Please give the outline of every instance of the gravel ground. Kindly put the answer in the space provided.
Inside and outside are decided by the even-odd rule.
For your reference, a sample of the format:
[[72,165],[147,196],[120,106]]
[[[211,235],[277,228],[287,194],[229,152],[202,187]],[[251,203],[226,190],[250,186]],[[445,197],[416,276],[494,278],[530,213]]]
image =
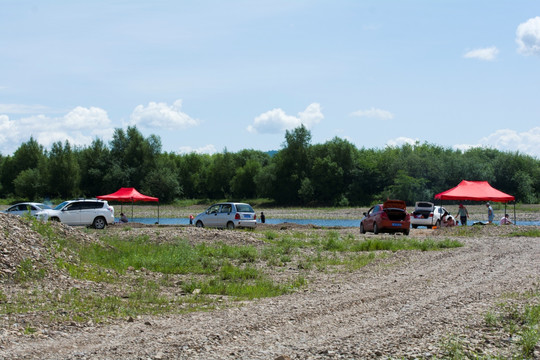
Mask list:
[[[337,359],[444,358],[443,343],[453,336],[463,339],[464,347],[481,354],[500,354],[516,344],[506,333],[486,331],[485,314],[502,301],[520,301],[507,295],[514,293],[538,292],[540,288],[540,239],[535,237],[504,237],[504,233],[518,227],[486,226],[475,237],[455,237],[455,229],[424,230],[418,229],[411,230],[411,237],[455,238],[465,243],[464,247],[442,251],[400,251],[377,261],[355,272],[320,272],[310,280],[307,288],[289,295],[252,301],[214,311],[155,317],[148,316],[106,326],[90,326],[40,334],[36,336],[24,336],[4,328],[0,329],[0,359]],[[166,241],[168,232],[181,233],[192,241],[220,241],[259,244],[259,232],[228,231],[182,227],[159,227],[159,233]],[[275,231],[326,231],[308,226],[266,226]],[[155,233],[155,227],[131,225],[129,231]],[[337,229],[360,238],[358,229]],[[540,359],[540,349],[537,345],[535,356]],[[119,227],[110,230],[119,231]]]

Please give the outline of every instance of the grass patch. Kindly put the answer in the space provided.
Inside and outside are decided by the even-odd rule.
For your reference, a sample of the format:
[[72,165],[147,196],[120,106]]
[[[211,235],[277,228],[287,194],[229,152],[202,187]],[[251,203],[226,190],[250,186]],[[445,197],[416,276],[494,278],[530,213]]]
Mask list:
[[[160,231],[147,235],[134,236],[125,229],[109,233],[83,229],[82,233],[99,234],[99,240],[94,241],[66,236],[62,228],[55,224],[28,219],[30,227],[45,238],[49,258],[44,269],[30,260],[21,261],[16,275],[12,278],[16,290],[0,292],[0,312],[15,324],[21,314],[46,314],[50,322],[72,321],[85,323],[90,322],[96,323],[148,314],[158,315],[214,308],[235,301],[277,296],[295,291],[307,285],[306,277],[312,272],[355,271],[377,259],[390,254],[372,250],[388,250],[411,249],[432,250],[460,246],[459,242],[409,239],[361,239],[351,234],[342,234],[334,230],[310,232],[280,232],[269,230],[263,232],[264,244],[256,247],[252,245],[231,245],[224,243],[202,243],[194,245],[182,238],[170,239],[166,242],[158,242]],[[84,280],[80,285],[63,289],[46,289],[38,282],[48,276],[48,270],[60,271],[72,278]],[[30,334],[41,325],[29,323],[27,330],[21,329],[21,333]]]
[[494,344],[499,351],[498,355],[482,355],[482,348],[477,345],[472,350],[470,346],[471,342],[452,335],[442,343],[441,349],[444,354],[443,359],[535,359],[534,351],[540,342],[540,306],[538,302],[540,291],[529,291],[522,294],[511,294],[507,296],[512,302],[502,302],[492,311],[487,312],[484,317],[485,329],[497,335],[491,338],[503,339]]
[[35,280],[43,279],[46,274],[46,270],[42,268],[38,268],[31,259],[26,259],[21,261],[18,267],[14,276],[15,282],[21,283],[30,281]]
[[523,230],[519,230],[512,232],[505,236],[512,237],[540,237],[540,229],[536,228],[532,228],[532,229]]
[[444,249],[462,247],[462,243],[456,240],[447,239],[441,240],[435,240],[428,238],[421,240],[414,238],[408,238],[396,240],[397,239],[388,239],[380,238],[374,239],[370,238],[357,243],[352,248],[353,251],[377,251],[384,250],[388,251],[411,250],[419,250],[423,251],[440,250]]
[[454,235],[464,237],[473,237],[479,235],[481,231],[482,226],[460,226],[455,228],[456,229],[454,233]]

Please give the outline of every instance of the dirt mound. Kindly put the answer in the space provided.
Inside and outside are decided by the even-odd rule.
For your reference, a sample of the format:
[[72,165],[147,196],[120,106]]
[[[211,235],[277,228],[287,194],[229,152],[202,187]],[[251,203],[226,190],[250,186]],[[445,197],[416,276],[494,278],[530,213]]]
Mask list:
[[[11,215],[0,213],[0,279],[3,281],[14,276],[20,268],[21,264],[26,263],[35,268],[47,269],[48,274],[54,273],[56,268],[53,265],[55,248],[51,246],[48,237],[42,235],[33,228],[31,220]],[[59,223],[50,223],[50,228],[43,228],[43,232],[51,236],[72,237],[76,237],[77,241],[88,242],[93,242],[98,241],[93,236],[86,234],[81,231]],[[35,224],[39,227],[39,222]]]
[[2,278],[11,276],[16,273],[17,269],[22,262],[29,259],[34,263],[43,263],[48,261],[46,254],[48,253],[44,238],[39,234],[31,229],[27,221],[19,217],[4,214],[0,214],[0,231],[1,235],[0,240],[0,275]]

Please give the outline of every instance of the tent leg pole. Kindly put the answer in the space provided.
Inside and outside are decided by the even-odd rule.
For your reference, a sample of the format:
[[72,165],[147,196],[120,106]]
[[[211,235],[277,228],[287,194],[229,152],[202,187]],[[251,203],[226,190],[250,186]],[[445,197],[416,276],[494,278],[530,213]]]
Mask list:
[[159,212],[160,208],[159,201],[158,203],[158,223],[159,225],[160,217],[160,210]]
[[514,201],[514,224],[517,225],[516,212],[516,208],[515,199]]

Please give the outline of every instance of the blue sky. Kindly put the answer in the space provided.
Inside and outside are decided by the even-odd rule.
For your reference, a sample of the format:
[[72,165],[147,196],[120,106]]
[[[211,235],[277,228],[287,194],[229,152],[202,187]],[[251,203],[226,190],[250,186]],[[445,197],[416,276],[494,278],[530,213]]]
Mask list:
[[161,138],[164,151],[210,153],[248,149],[267,151],[281,149],[286,130],[305,124],[311,132],[313,145],[337,137],[347,139],[359,148],[382,148],[416,141],[463,149],[478,145],[526,153],[540,158],[540,4],[539,0],[489,1],[382,1],[306,1],[209,1],[156,0],[152,1],[0,0],[0,154],[9,155],[32,136],[48,149],[53,142],[69,140],[73,145],[88,145],[97,137],[109,142],[115,129],[135,125],[145,137],[154,134]]

